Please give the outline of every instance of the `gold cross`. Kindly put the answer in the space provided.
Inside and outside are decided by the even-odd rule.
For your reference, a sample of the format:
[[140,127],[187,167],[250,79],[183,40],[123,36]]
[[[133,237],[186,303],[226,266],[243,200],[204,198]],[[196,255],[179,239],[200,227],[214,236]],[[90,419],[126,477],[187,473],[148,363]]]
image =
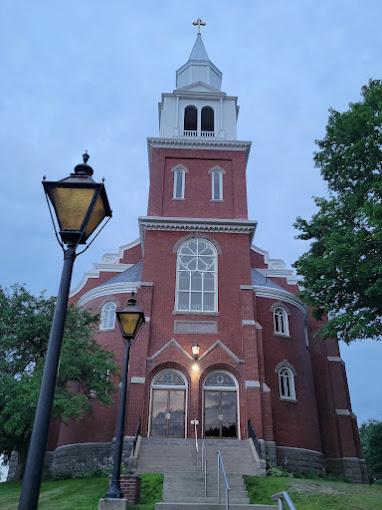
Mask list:
[[199,17],[196,22],[195,20],[193,23],[194,26],[198,25],[198,35],[202,34],[201,33],[200,30],[200,26],[205,26],[206,24],[207,23],[203,22],[202,21]]

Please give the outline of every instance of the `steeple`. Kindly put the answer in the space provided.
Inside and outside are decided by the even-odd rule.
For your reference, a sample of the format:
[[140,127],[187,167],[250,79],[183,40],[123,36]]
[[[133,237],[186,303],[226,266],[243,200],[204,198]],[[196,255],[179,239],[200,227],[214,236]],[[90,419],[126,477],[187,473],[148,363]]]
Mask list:
[[176,87],[177,89],[189,86],[195,83],[201,82],[219,90],[221,90],[222,72],[210,61],[201,36],[199,32],[190,55],[189,59],[176,73]]
[[200,18],[192,24],[198,25],[198,33],[190,55],[188,61],[176,71],[176,89],[171,93],[162,93],[162,100],[159,104],[159,124],[160,138],[171,139],[185,139],[192,140],[205,139],[218,141],[237,140],[237,121],[239,110],[236,96],[229,96],[221,90],[222,73],[210,60],[204,45],[200,31],[200,27],[206,25]]

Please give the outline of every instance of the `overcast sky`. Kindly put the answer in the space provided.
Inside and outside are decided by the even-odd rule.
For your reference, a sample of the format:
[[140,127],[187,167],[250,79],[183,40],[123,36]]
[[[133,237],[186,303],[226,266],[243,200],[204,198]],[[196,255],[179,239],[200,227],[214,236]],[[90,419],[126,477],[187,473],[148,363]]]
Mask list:
[[[226,0],[181,2],[173,0],[130,2],[126,0],[68,0],[64,2],[16,0],[1,0],[0,5],[0,113],[0,156],[2,179],[0,190],[0,228],[1,236],[0,285],[8,286],[15,282],[24,283],[33,292],[57,293],[63,256],[53,234],[41,183],[44,173],[50,181],[65,177],[80,160],[85,148],[89,151],[96,181],[104,177],[114,216],[107,227],[87,252],[76,260],[73,285],[106,253],[116,253],[119,246],[138,238],[137,216],[145,215],[149,189],[146,138],[158,135],[157,105],[162,92],[171,92],[175,87],[175,71],[187,61],[196,37],[193,21],[200,17],[208,24],[201,31],[210,60],[223,72],[222,90],[239,98],[238,138],[253,143],[247,171],[248,181],[249,218],[259,221],[254,243],[270,252],[272,258],[283,258],[289,267],[308,246],[295,238],[293,223],[297,215],[309,219],[314,211],[312,196],[325,194],[326,188],[313,162],[314,140],[323,137],[330,107],[343,111],[350,101],[359,101],[361,87],[371,78],[380,79],[382,49],[381,28],[382,4],[380,0],[267,0]],[[382,419],[380,391],[381,342],[361,342],[341,349],[346,362],[353,407],[360,423],[369,418]]]

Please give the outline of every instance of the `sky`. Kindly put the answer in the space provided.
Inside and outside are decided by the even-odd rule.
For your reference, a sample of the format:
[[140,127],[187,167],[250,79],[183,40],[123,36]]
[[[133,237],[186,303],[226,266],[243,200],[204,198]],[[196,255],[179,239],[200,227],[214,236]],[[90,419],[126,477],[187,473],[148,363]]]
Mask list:
[[[349,102],[359,101],[361,88],[370,78],[381,79],[382,41],[380,27],[382,4],[379,0],[267,0],[221,0],[180,2],[173,0],[130,2],[126,0],[68,0],[61,2],[46,0],[1,0],[0,5],[0,166],[2,178],[0,189],[0,285],[7,287],[15,283],[24,283],[33,294],[45,289],[49,296],[57,293],[62,263],[62,252],[55,239],[41,183],[44,174],[50,181],[66,177],[80,161],[84,151],[88,150],[96,181],[103,177],[114,216],[96,242],[74,262],[73,288],[79,283],[83,274],[106,253],[118,253],[118,247],[139,237],[137,217],[146,215],[149,182],[146,138],[158,136],[158,104],[162,92],[171,92],[175,87],[175,71],[188,60],[198,30],[191,23],[199,17],[206,22],[202,35],[209,58],[223,73],[222,91],[239,98],[238,139],[253,141],[247,169],[249,218],[259,220],[253,243],[270,252],[271,257],[284,259],[288,268],[309,246],[296,238],[293,224],[297,216],[309,219],[316,209],[311,197],[326,195],[326,186],[313,162],[314,141],[323,137],[330,107],[340,111],[346,110]],[[371,418],[382,419],[380,384],[382,343],[373,341],[341,346],[341,352],[346,364],[353,409],[360,423]]]

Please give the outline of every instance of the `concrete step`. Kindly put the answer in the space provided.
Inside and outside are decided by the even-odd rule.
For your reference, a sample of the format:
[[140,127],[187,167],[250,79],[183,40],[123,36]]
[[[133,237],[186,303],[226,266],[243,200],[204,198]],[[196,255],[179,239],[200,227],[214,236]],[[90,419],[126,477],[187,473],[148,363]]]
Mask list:
[[[155,510],[225,510],[226,508],[225,504],[209,503],[184,503],[180,504],[176,502],[172,503],[167,503],[164,502],[160,503],[156,503]],[[277,510],[278,507],[274,505],[267,505],[245,504],[230,504],[230,510]]]

